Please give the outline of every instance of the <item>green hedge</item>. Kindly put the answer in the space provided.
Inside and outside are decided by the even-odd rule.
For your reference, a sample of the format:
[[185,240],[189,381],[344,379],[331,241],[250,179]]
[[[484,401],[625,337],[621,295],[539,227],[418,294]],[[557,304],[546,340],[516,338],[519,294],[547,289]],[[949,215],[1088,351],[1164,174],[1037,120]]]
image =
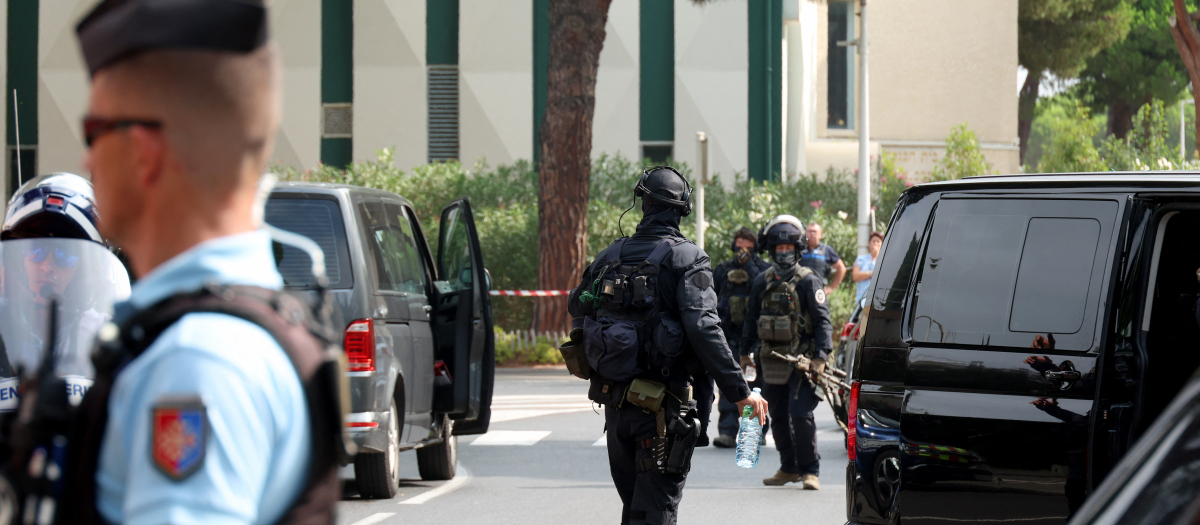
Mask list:
[[[442,207],[458,197],[469,197],[475,214],[485,263],[492,274],[495,289],[534,289],[537,281],[537,173],[533,165],[524,161],[495,168],[482,164],[469,169],[457,163],[433,163],[406,172],[395,167],[391,150],[382,150],[373,161],[355,163],[345,170],[323,165],[305,172],[277,166],[276,171],[283,180],[334,182],[377,188],[404,196],[412,202],[433,244]],[[807,223],[816,219],[824,228],[826,241],[844,258],[849,269],[856,253],[856,175],[854,171],[829,169],[822,177],[814,173],[796,178],[787,184],[777,182],[757,183],[735,173],[731,190],[718,181],[706,186],[707,247],[714,264],[731,256],[728,248],[733,232],[743,225],[757,230],[768,217],[783,213],[794,214]],[[618,156],[601,155],[592,166],[588,221],[588,250],[591,258],[619,236],[618,218],[633,202],[632,189],[643,165]],[[908,184],[887,157],[875,172],[874,199],[877,209],[877,228],[884,228],[897,196]],[[529,329],[534,298],[495,297],[493,303],[497,326],[510,330]],[[831,297],[836,333],[852,309],[853,285],[848,274],[840,290]],[[641,215],[637,206],[622,220],[625,233],[632,233]],[[689,218],[683,223],[683,233],[692,238],[695,222]],[[686,176],[692,176],[688,165],[677,164]]]

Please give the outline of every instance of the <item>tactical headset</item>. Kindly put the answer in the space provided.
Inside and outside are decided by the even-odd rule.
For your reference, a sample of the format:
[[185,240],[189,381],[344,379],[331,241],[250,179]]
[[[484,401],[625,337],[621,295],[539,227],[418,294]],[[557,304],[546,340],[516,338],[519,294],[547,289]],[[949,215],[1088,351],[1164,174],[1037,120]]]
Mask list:
[[[652,194],[653,202],[662,204],[680,211],[683,217],[690,215],[692,209],[691,207],[690,196],[693,190],[692,186],[683,175],[674,168],[669,166],[654,166],[643,169],[643,174],[635,188],[634,193],[636,197],[644,199],[647,194]],[[678,200],[655,193],[648,189],[646,184],[650,175],[654,172],[660,170],[667,170],[677,175],[685,184],[687,188],[684,192],[682,199]]]
[[[730,248],[732,252],[736,253],[738,252],[737,245],[737,240],[743,237],[738,237],[735,231],[735,235],[733,239],[730,243]],[[758,248],[759,244],[758,239],[749,239],[755,243],[751,248],[751,253],[756,253],[760,251]]]
[[776,216],[760,229],[757,249],[764,251],[771,249],[778,244],[783,244],[792,243],[791,239],[783,243],[773,241],[768,235],[769,232],[774,226],[785,223],[794,225],[800,232],[798,237],[795,241],[798,250],[806,244],[806,230],[804,224],[799,219],[794,216],[785,214]]

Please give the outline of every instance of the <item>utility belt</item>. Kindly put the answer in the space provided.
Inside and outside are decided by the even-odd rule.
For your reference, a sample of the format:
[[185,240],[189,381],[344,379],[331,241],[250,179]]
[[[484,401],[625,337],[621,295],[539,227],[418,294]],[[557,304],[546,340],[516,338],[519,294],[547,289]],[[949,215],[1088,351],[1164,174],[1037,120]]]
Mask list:
[[700,430],[700,424],[692,397],[692,387],[686,382],[675,382],[667,384],[640,378],[627,382],[612,381],[593,374],[588,398],[602,405],[611,405],[619,409],[639,409],[656,417],[656,434],[652,437],[640,440],[636,444],[638,449],[649,450],[650,454],[638,460],[636,466],[638,472],[654,471],[660,474],[686,474],[690,469],[691,459]]

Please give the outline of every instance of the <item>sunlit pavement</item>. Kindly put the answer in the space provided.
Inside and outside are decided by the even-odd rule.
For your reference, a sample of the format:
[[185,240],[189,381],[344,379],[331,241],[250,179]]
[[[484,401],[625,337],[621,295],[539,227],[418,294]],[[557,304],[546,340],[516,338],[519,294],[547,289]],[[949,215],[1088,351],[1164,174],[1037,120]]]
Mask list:
[[[424,482],[418,477],[415,452],[406,452],[401,456],[403,482],[396,497],[389,500],[360,500],[350,489],[340,506],[339,525],[480,523],[497,524],[619,524],[621,504],[610,479],[603,441],[603,415],[586,400],[587,382],[570,377],[564,369],[498,369],[491,430],[487,435],[459,438],[459,476],[449,482]],[[845,522],[844,476],[846,460],[841,434],[825,402],[817,410],[819,448],[822,456],[821,491],[803,491],[798,484],[767,488],[760,482],[778,469],[778,455],[769,442],[756,469],[740,469],[734,463],[732,449],[697,448],[680,508],[679,523],[738,523],[841,524]],[[716,437],[715,408],[709,436]]]

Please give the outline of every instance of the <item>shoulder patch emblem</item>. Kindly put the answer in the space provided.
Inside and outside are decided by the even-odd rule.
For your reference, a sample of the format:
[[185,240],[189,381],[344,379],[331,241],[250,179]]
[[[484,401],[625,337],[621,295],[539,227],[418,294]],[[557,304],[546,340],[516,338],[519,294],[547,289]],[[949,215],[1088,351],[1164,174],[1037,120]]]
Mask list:
[[712,278],[708,272],[701,271],[695,274],[692,279],[693,284],[698,288],[702,290],[709,289],[712,285]]
[[156,403],[152,409],[152,456],[155,466],[175,481],[181,481],[197,471],[204,461],[208,428],[206,409],[199,397],[195,396],[165,398]]
[[826,299],[826,295],[823,289],[817,289],[814,293],[814,298],[818,304],[824,304]]

